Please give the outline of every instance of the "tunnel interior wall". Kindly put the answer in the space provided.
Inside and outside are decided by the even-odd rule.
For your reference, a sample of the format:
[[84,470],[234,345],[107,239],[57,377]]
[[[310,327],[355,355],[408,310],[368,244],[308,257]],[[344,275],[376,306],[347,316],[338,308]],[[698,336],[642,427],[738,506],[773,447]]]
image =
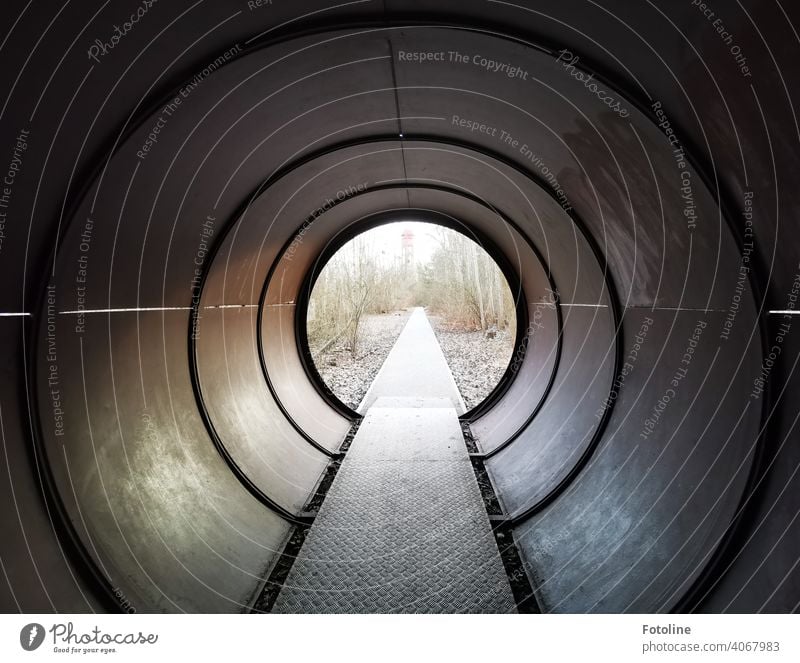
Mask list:
[[[2,290],[3,311],[30,313],[29,319],[1,318],[8,352],[1,413],[9,479],[1,485],[8,502],[24,506],[3,516],[19,544],[2,562],[9,581],[2,605],[12,609],[118,609],[130,604],[143,611],[240,611],[250,609],[299,514],[352,422],[313,385],[297,354],[295,305],[304,269],[320,255],[314,225],[327,237],[368,215],[405,208],[449,215],[479,229],[483,223],[520,274],[528,312],[544,307],[543,328],[518,378],[472,425],[542,607],[551,611],[664,611],[679,608],[711,567],[720,577],[703,585],[692,608],[784,611],[796,608],[795,538],[784,518],[793,498],[794,348],[790,335],[766,311],[787,308],[798,268],[793,242],[778,242],[779,220],[797,207],[794,187],[777,187],[797,167],[792,141],[775,142],[769,126],[790,126],[789,94],[764,42],[742,42],[761,77],[750,89],[729,53],[707,38],[691,7],[539,3],[530,8],[460,2],[458,22],[473,29],[456,30],[428,25],[447,13],[439,2],[391,2],[349,10],[308,2],[303,7],[343,29],[323,31],[286,4],[258,13],[224,1],[211,7],[159,6],[159,19],[143,21],[133,38],[96,63],[69,41],[112,20],[109,8],[91,19],[90,6],[65,9],[49,32],[43,17],[25,13],[10,36],[2,135],[7,146],[29,141],[11,202],[22,223],[6,226],[0,272],[15,287]],[[743,35],[755,36],[751,20],[778,37],[787,31],[786,19],[751,2],[751,13],[727,8],[726,21]],[[620,99],[628,115],[619,117],[573,74],[590,73]],[[778,391],[759,393],[764,357],[779,343]],[[46,31],[52,50],[35,48],[27,61],[13,48],[22,35]],[[742,235],[754,233],[751,271],[742,282]],[[419,63],[399,54],[441,52],[447,60]],[[571,73],[559,59],[559,47],[581,55]],[[482,59],[517,67],[516,75],[487,69]],[[737,303],[734,333],[726,332],[734,295]],[[311,215],[308,241],[292,244]],[[248,489],[230,469],[233,463],[253,482]],[[680,134],[679,154],[663,122]],[[741,211],[750,210],[759,223],[748,226]],[[279,265],[292,246],[292,270]],[[172,18],[182,29],[158,33]],[[743,503],[756,476],[756,495]],[[223,52],[224,66],[208,67]]]

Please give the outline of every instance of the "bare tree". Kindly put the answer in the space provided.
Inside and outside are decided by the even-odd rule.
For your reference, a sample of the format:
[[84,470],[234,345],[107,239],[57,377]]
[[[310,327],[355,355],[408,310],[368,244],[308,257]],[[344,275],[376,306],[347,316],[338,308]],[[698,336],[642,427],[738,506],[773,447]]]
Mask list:
[[514,318],[514,301],[504,276],[492,258],[477,243],[460,233],[440,228],[437,237],[438,248],[432,257],[430,267],[425,269],[427,274],[421,281],[417,301],[429,307],[452,325],[466,328],[486,330],[491,327],[504,330]]

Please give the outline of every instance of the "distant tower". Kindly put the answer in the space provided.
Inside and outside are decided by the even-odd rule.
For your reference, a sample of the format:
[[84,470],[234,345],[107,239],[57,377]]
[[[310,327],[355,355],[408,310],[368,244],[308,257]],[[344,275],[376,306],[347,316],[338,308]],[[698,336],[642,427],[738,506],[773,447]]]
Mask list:
[[405,229],[401,236],[402,261],[404,268],[408,269],[413,265],[414,259],[414,233],[409,229]]

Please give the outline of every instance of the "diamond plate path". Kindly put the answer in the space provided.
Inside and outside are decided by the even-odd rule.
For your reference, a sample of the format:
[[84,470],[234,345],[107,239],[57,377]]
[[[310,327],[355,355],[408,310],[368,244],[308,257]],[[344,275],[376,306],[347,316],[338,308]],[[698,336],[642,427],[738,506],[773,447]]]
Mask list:
[[457,416],[464,406],[424,311],[416,308],[365,398],[366,415],[272,610],[276,613],[450,613],[454,612],[503,613],[516,611],[511,589],[501,560],[465,446]]
[[407,323],[359,406],[358,411],[363,414],[380,398],[411,398],[416,400],[418,405],[425,405],[419,400],[438,399],[447,399],[460,415],[465,411],[464,403],[432,328],[423,309],[418,307],[413,310]]

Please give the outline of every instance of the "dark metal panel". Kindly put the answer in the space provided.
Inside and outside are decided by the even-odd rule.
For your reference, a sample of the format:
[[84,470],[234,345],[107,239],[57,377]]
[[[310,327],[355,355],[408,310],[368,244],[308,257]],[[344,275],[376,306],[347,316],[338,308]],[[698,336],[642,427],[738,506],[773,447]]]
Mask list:
[[[401,114],[421,118],[403,122],[404,134],[432,134],[457,141],[467,140],[513,161],[553,187],[563,206],[574,210],[586,223],[612,267],[623,304],[648,305],[700,307],[724,305],[728,296],[716,287],[716,272],[735,271],[738,258],[714,199],[685,157],[679,159],[661,128],[622,98],[626,118],[613,112],[551,56],[512,42],[475,34],[437,29],[408,29],[394,40]],[[444,52],[444,61],[421,64],[400,59],[398,51],[409,52]],[[499,72],[485,69],[484,61],[510,67]],[[681,288],[688,271],[695,287],[685,291]],[[684,180],[690,183],[689,200],[683,197]],[[527,78],[508,75],[514,66]],[[684,213],[696,215],[694,223]]]
[[[196,269],[206,267],[204,250],[258,185],[279,168],[307,153],[337,142],[374,133],[376,125],[393,132],[396,112],[386,40],[361,36],[328,43],[307,39],[241,56],[202,80],[180,104],[168,99],[130,135],[105,168],[100,186],[95,186],[77,210],[60,250],[61,278],[74,282],[77,261],[85,254],[90,254],[90,285],[85,292],[87,309],[114,306],[180,306],[188,302]],[[148,136],[160,125],[156,142],[148,148]],[[78,307],[65,290],[65,306]],[[90,246],[86,242],[86,232],[91,233]]]
[[246,607],[278,552],[289,525],[253,498],[232,474],[213,445],[196,410],[187,363],[188,314],[184,311],[106,314],[88,316],[83,332],[75,332],[75,316],[57,314],[57,309],[44,318],[38,337],[37,388],[47,457],[74,527],[107,579],[138,611],[237,611]]
[[[749,472],[760,421],[760,402],[748,402],[760,367],[759,338],[738,337],[723,343],[718,337],[724,314],[630,309],[625,314],[625,357],[629,367],[602,443],[577,481],[544,511],[515,529],[515,537],[536,580],[537,597],[545,610],[560,612],[657,612],[671,609],[703,568],[735,513]],[[688,365],[682,363],[699,326],[704,324]]]
[[607,308],[570,308],[564,315],[562,355],[555,381],[543,406],[534,419],[512,444],[487,461],[487,469],[490,473],[499,499],[509,514],[516,515],[545,497],[567,475],[589,446],[602,419],[601,414],[613,379],[615,348],[613,320]]
[[332,452],[336,451],[350,428],[350,421],[332,409],[323,399],[304,371],[295,337],[295,306],[266,306],[263,311],[261,332],[265,345],[265,355],[268,359],[268,375],[278,397],[289,415],[312,439]]
[[[20,612],[27,613],[67,612],[72,613],[102,611],[104,607],[93,594],[93,590],[70,558],[72,551],[67,541],[58,541],[57,518],[45,504],[38,459],[31,443],[29,428],[24,425],[28,420],[27,405],[19,386],[24,384],[23,357],[9,354],[3,357],[0,367],[0,439],[2,446],[0,468],[0,529],[3,533],[2,569],[3,580],[0,584],[0,613]],[[29,331],[30,318],[0,317],[0,347],[9,347]]]
[[[297,513],[302,509],[327,464],[328,458],[302,438],[276,405],[264,379],[259,360],[256,338],[258,309],[254,308],[202,309],[196,339],[199,379],[204,404],[217,435],[241,470],[266,495],[288,510]],[[343,438],[346,428],[338,432]],[[294,351],[291,341],[287,350]]]
[[[800,356],[800,331],[790,317],[771,316],[770,341],[781,338],[781,363],[772,367],[774,403],[770,408],[765,433],[767,446],[763,472],[756,478],[756,491],[742,512],[746,527],[741,539],[721,561],[720,570],[724,575],[713,578],[698,596],[701,611],[715,613],[740,613],[756,611],[771,613],[797,612],[800,598],[800,577],[793,571],[800,556],[800,523],[797,515],[800,511],[800,445],[796,424],[800,415],[800,374],[797,369]],[[782,326],[788,323],[791,328],[778,336]]]

